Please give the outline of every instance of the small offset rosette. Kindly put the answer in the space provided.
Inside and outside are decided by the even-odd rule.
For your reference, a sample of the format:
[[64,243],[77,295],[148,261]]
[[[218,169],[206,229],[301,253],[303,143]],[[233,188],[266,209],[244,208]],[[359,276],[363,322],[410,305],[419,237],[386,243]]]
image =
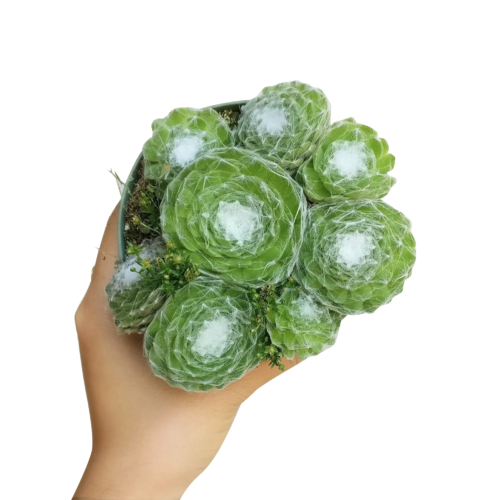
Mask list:
[[145,350],[154,373],[168,382],[171,386],[181,388],[187,391],[206,391],[216,388],[221,389],[244,375],[261,361],[260,352],[265,333],[264,326],[256,322],[255,310],[248,292],[241,288],[227,285],[223,281],[200,277],[184,287],[167,301],[165,305],[157,314],[146,332],[145,341]]
[[238,144],[265,157],[270,157],[283,168],[293,173],[299,166],[310,158],[317,147],[319,141],[325,133],[330,122],[330,104],[324,93],[319,89],[297,81],[294,81],[264,88],[258,96],[250,101],[243,107],[236,134]]
[[291,360],[296,355],[302,360],[320,353],[335,343],[340,325],[341,320],[343,316],[329,309],[317,301],[310,293],[293,288],[285,288],[277,301],[277,305],[266,314],[267,322],[267,330],[274,345],[281,348],[285,357]]
[[377,133],[371,128],[356,122],[352,117],[345,120],[334,123],[329,132],[320,143],[317,150],[312,158],[308,163],[301,166],[297,174],[297,180],[303,187],[307,197],[312,202],[332,203],[344,199],[378,199],[384,197],[395,183],[396,179],[386,174],[394,168],[395,160],[393,155],[388,153],[389,147],[386,140],[378,137]]
[[374,311],[379,307],[391,301],[394,296],[402,292],[405,280],[410,276],[415,259],[415,241],[411,232],[411,224],[405,216],[381,200],[362,200],[360,201],[346,201],[331,205],[316,205],[311,210],[311,220],[305,235],[294,276],[300,284],[326,306],[342,314],[357,314]]
[[155,120],[152,125],[153,135],[144,145],[143,152],[145,163],[145,175],[146,179],[162,184],[171,179],[185,167],[207,152],[217,148],[229,146],[233,144],[231,132],[227,123],[214,109],[176,108],[165,118]]
[[173,240],[178,247],[187,250],[194,264],[198,265],[202,273],[221,278],[230,283],[257,288],[282,281],[290,275],[297,260],[307,220],[307,203],[301,187],[277,165],[251,152],[236,148],[219,149],[206,155],[183,170],[168,187],[161,205],[161,221],[164,238]]
[[[166,302],[166,295],[160,283],[145,282],[140,273],[141,267],[138,263],[136,255],[129,255],[125,261],[118,266],[112,280],[106,287],[109,305],[114,314],[115,324],[119,333],[143,333],[152,320],[156,312]],[[162,255],[165,250],[165,243],[160,237],[153,240],[147,240],[143,242],[140,254],[141,258],[152,260]]]

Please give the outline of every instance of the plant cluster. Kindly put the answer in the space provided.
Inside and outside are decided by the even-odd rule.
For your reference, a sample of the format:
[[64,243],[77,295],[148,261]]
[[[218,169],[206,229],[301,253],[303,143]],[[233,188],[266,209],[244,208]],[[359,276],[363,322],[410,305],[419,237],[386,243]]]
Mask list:
[[218,114],[212,109],[179,108],[153,123],[153,134],[143,148],[145,166],[139,193],[134,190],[137,220],[128,222],[144,228],[144,235],[161,235],[137,244],[129,238],[128,258],[120,264],[106,292],[120,333],[145,332],[144,347],[153,372],[173,386],[192,392],[219,389],[238,379],[263,361],[284,370],[283,358],[308,358],[334,345],[344,316],[374,311],[401,292],[415,261],[415,243],[408,218],[381,200],[396,182],[389,174],[396,163],[387,143],[372,129],[350,118],[330,124],[330,103],[322,91],[300,82],[290,82],[268,87],[236,112]]

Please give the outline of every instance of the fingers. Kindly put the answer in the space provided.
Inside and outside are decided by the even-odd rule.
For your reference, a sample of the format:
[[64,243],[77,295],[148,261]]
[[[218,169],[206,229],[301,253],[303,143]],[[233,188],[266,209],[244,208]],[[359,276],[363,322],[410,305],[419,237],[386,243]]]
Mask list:
[[98,335],[97,330],[103,330],[116,333],[113,320],[112,314],[109,309],[106,295],[105,288],[111,279],[114,272],[116,259],[118,261],[118,242],[117,238],[119,205],[117,205],[108,220],[104,233],[101,244],[98,250],[96,261],[92,274],[91,282],[83,300],[78,309],[76,315],[77,329],[80,337],[89,336],[93,338]]
[[119,259],[118,240],[118,217],[120,204],[118,203],[109,218],[105,229],[101,244],[99,248],[95,266],[93,271],[92,278],[100,281],[104,278],[108,283],[114,273],[115,263]]

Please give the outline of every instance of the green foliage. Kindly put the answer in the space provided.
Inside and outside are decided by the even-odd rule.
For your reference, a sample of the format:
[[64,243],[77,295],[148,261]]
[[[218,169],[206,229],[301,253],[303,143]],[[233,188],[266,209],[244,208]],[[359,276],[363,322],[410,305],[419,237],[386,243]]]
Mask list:
[[242,109],[242,115],[239,121],[236,135],[238,144],[265,157],[270,157],[284,168],[293,173],[300,165],[311,157],[317,146],[318,142],[325,133],[330,121],[330,105],[325,95],[321,90],[297,81],[294,81],[264,88],[258,96],[247,103]]
[[[322,91],[297,81],[267,87],[240,110],[218,113],[212,109],[179,108],[152,123],[153,136],[144,144],[142,169],[124,214],[129,256],[118,267],[106,290],[119,332],[146,332],[144,346],[153,372],[173,386],[192,392],[224,388],[264,361],[284,371],[283,358],[315,356],[335,343],[343,315],[372,312],[401,292],[415,262],[415,244],[409,221],[399,212],[378,199],[387,194],[396,180],[388,175],[396,163],[387,143],[372,129],[350,118],[330,125],[330,104]],[[112,172],[120,189],[121,180]]]
[[[275,309],[276,305],[276,288],[272,285],[267,285],[257,290],[248,289],[249,296],[252,298],[252,302],[255,312],[255,319],[256,325],[261,325],[266,323],[267,312]],[[260,350],[259,355],[262,361],[269,361],[269,365],[273,367],[277,366],[280,371],[284,371],[285,367],[281,362],[283,355],[282,349],[274,345],[266,329],[266,333],[263,340],[259,345]]]
[[145,178],[158,184],[164,189],[166,184],[173,178],[185,167],[207,152],[216,148],[232,146],[233,142],[231,133],[228,123],[213,109],[176,108],[167,117],[155,120],[152,125],[153,135],[144,145],[143,152],[145,163]]
[[115,323],[119,332],[124,333],[142,333],[151,322],[156,312],[165,302],[168,296],[172,295],[186,284],[194,280],[199,274],[199,270],[189,259],[185,252],[177,250],[171,241],[164,243],[160,237],[153,240],[145,240],[141,246],[129,245],[127,259],[118,266],[113,278],[106,288],[109,304],[114,313]]
[[130,244],[127,250],[128,254],[136,257],[138,268],[132,267],[131,272],[136,272],[140,274],[143,286],[148,287],[161,287],[167,296],[176,294],[175,292],[198,277],[200,273],[197,265],[194,264],[184,250],[178,250],[172,241],[166,241],[166,249],[163,255],[152,258],[148,257],[144,258],[141,256],[142,248],[134,245]]
[[159,259],[165,249],[165,245],[160,237],[154,240],[146,240],[141,248],[134,247],[137,251],[127,257],[125,261],[119,264],[111,281],[106,288],[109,305],[114,314],[115,324],[119,333],[142,333],[152,320],[156,312],[165,302],[167,295],[160,280],[149,278],[150,271],[146,268],[152,268],[149,261]]
[[263,340],[258,346],[260,350],[259,353],[259,357],[261,361],[269,361],[269,366],[272,368],[277,367],[281,371],[285,371],[285,367],[282,361],[284,355],[282,349],[274,344],[273,343],[267,331]]
[[132,223],[140,229],[145,234],[159,234],[160,220],[159,202],[155,194],[155,189],[152,185],[148,185],[145,191],[141,191],[138,202],[140,209],[140,215],[135,215],[132,220]]
[[309,200],[313,202],[333,203],[347,198],[352,199],[375,199],[384,197],[395,183],[396,179],[386,174],[394,167],[395,159],[393,155],[388,152],[389,147],[385,139],[381,139],[372,128],[359,124],[354,119],[350,118],[333,124],[328,134],[322,139],[316,152],[310,161],[301,166],[297,174],[297,181],[302,185]]
[[357,314],[374,311],[379,307],[391,301],[394,296],[402,292],[405,280],[410,276],[415,259],[415,241],[411,232],[411,224],[404,215],[380,200],[361,200],[359,201],[345,201],[330,205],[316,205],[310,210],[311,218],[299,256],[299,260],[294,276],[317,300],[341,314]]
[[272,343],[279,348],[286,358],[291,359],[296,355],[303,359],[318,354],[335,343],[342,316],[317,302],[310,294],[295,287],[285,287],[277,300],[275,307],[266,313],[267,327]]
[[223,148],[208,154],[184,169],[169,185],[161,204],[161,222],[164,236],[173,240],[179,247],[187,250],[193,262],[199,265],[201,271],[238,285],[260,288],[265,285],[279,283],[289,276],[296,262],[306,224],[307,210],[306,199],[299,185],[278,166],[248,151],[236,148]]
[[145,342],[145,350],[154,373],[168,382],[171,386],[182,388],[188,391],[206,391],[216,388],[220,389],[240,378],[261,361],[261,349],[258,345],[263,343],[265,332],[264,325],[255,321],[255,311],[247,291],[241,288],[229,285],[221,281],[203,277],[199,277],[184,287],[162,307],[146,331]]

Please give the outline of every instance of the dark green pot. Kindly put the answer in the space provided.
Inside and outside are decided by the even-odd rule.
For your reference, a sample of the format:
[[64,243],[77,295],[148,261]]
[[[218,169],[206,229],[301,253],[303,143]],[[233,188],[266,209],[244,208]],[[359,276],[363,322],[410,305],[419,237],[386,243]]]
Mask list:
[[[130,195],[133,191],[139,175],[139,168],[143,158],[142,151],[141,153],[135,162],[129,175],[123,190],[120,205],[118,225],[118,238],[119,256],[121,261],[125,261],[126,255],[125,226],[125,215],[126,207],[129,201]],[[226,110],[238,110],[249,101],[239,101],[210,106],[208,106],[218,112]]]

